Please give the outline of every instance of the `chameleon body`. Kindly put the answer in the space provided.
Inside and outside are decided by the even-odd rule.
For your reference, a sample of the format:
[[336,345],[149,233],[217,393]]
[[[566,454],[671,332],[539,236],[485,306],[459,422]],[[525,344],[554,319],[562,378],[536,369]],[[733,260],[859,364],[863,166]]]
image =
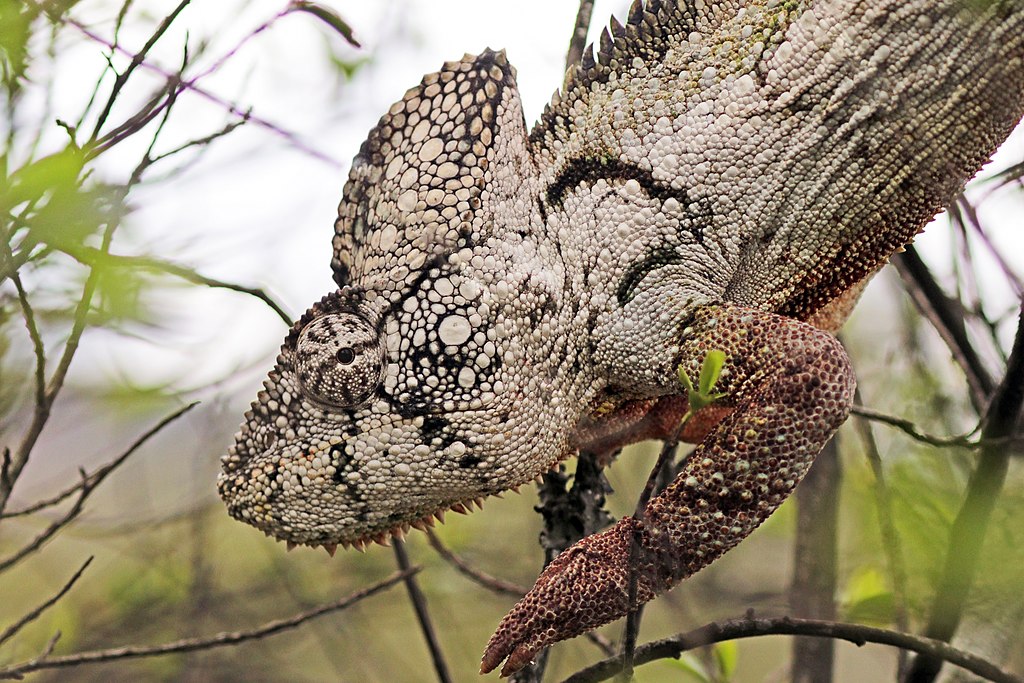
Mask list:
[[950,201],[1014,127],[1024,107],[1024,2],[1020,0],[690,0],[634,4],[625,25],[614,21],[528,134],[512,69],[502,52],[468,56],[428,75],[384,115],[354,159],[336,227],[332,265],[337,287],[297,321],[224,462],[218,488],[233,516],[292,544],[362,547],[533,479],[584,445],[664,435],[685,408],[676,368],[695,378],[709,349],[727,353],[718,390],[725,393],[696,435],[700,442],[678,479],[636,519],[628,518],[562,552],[500,625],[487,648],[481,669],[517,670],[541,647],[620,617],[628,610],[630,545],[637,538],[637,600],[642,603],[713,561],[756,528],[785,499],[849,411],[854,381],[846,354],[833,336],[867,278]]

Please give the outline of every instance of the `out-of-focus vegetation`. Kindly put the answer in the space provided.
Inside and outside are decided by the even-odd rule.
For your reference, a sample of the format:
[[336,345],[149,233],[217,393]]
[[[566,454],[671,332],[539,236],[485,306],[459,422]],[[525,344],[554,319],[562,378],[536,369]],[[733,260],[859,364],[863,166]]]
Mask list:
[[[287,3],[220,53],[208,47],[218,27],[205,26],[187,4],[0,0],[0,232],[0,448],[0,673],[52,651],[51,657],[245,630],[337,599],[394,572],[394,558],[385,548],[330,557],[304,548],[294,552],[227,518],[212,488],[218,461],[256,384],[235,379],[249,369],[237,367],[214,379],[185,377],[154,383],[145,350],[138,377],[87,372],[79,353],[125,338],[142,338],[154,347],[179,333],[174,327],[202,324],[169,304],[187,287],[227,289],[219,316],[245,300],[287,315],[256,283],[227,283],[148,248],[136,203],[192,172],[204,154],[240,129],[294,142],[301,153],[318,153],[275,124],[205,87],[206,79],[289,15],[302,14],[341,81],[358,77],[373,53],[355,51],[349,25],[328,7],[312,3]],[[839,433],[840,497],[835,598],[838,619],[921,632],[932,615],[950,549],[950,532],[982,455],[981,449],[930,444],[876,422],[869,435],[852,422]],[[436,679],[412,609],[401,586],[281,634],[235,646],[41,671],[36,680],[271,681],[415,681]],[[865,406],[909,420],[919,432],[977,438],[987,403],[901,288],[893,270],[873,284],[844,334],[858,370]],[[932,268],[993,386],[1002,377],[1017,326],[1021,261],[1011,259],[1024,205],[1019,186],[1022,167],[1004,159],[1002,172],[964,197],[953,220],[942,221],[924,237]],[[759,615],[787,614],[794,593],[792,547],[798,528],[792,500],[769,523],[725,558],[647,608],[640,642],[754,610]],[[956,643],[1020,672],[1024,615],[1024,483],[1019,462],[1011,460],[990,521],[968,531],[985,537]],[[444,654],[456,680],[474,680],[481,647],[513,599],[467,579],[415,534],[408,542]],[[535,493],[491,501],[482,513],[452,519],[437,533],[443,543],[479,571],[528,587],[540,569]],[[725,644],[637,669],[637,681],[753,681],[786,679],[792,641],[769,637]],[[646,443],[625,452],[610,468],[612,514],[629,514],[658,452]],[[897,654],[891,649],[837,644],[839,681],[893,680]],[[554,649],[545,680],[556,680],[605,655],[582,637]],[[68,103],[61,53],[88,50],[105,59],[95,72],[74,71],[79,100]],[[199,131],[178,111],[196,99],[220,108],[222,123]],[[65,595],[30,620],[25,618],[63,588],[88,557],[95,558]],[[151,50],[176,40],[177,64],[154,58]],[[1021,454],[1020,441],[1000,443],[992,452]],[[622,633],[617,623],[601,630],[614,643]],[[176,418],[142,440],[151,428],[170,415]],[[177,415],[197,398],[201,406]],[[276,248],[249,243],[253,252]]]

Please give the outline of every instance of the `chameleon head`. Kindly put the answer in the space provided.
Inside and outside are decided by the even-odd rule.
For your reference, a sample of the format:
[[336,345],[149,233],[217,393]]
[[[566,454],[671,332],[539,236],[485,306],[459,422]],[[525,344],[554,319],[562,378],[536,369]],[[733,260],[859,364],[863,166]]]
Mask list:
[[533,403],[515,400],[526,390],[519,384],[532,374],[514,349],[493,338],[494,321],[487,325],[464,296],[449,296],[439,308],[437,291],[452,293],[451,280],[478,299],[489,298],[466,278],[451,274],[421,286],[414,295],[387,298],[376,291],[346,287],[323,298],[293,326],[272,369],[223,462],[218,487],[231,515],[291,544],[322,545],[332,552],[337,545],[357,546],[430,523],[450,508],[462,511],[485,496],[511,488],[537,475],[537,464],[522,454],[540,445],[563,458],[568,447],[552,442],[554,432],[522,427],[536,423],[522,412]]
[[338,289],[313,306],[293,327],[272,370],[223,462],[218,489],[233,516],[290,543],[312,545],[363,544],[423,523],[451,508],[461,512],[470,503],[530,480],[570,453],[568,425],[576,424],[581,403],[569,388],[587,380],[584,370],[573,370],[566,348],[557,347],[563,314],[578,318],[579,313],[563,305],[564,274],[552,248],[538,242],[532,221],[540,221],[535,191],[523,193],[534,174],[512,69],[502,53],[489,52],[446,65],[407,93],[378,123],[354,160],[336,225],[332,266]]

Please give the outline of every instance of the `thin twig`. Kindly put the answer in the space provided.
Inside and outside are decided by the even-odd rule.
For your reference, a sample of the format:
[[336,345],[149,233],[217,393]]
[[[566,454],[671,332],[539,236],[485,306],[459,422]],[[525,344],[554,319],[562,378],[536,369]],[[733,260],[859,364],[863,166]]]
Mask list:
[[84,475],[80,481],[48,499],[39,501],[28,507],[14,512],[7,512],[0,514],[0,519],[27,515],[57,504],[79,491],[85,486],[95,488],[112,472],[124,462],[143,445],[165,427],[178,419],[197,405],[199,401],[194,401],[175,411],[161,420],[135,440],[125,451],[106,464],[101,466],[91,473]]
[[[852,408],[851,413],[862,418],[897,428],[917,441],[933,446],[942,448],[949,447],[959,447],[969,449],[979,449],[988,443],[978,440],[973,440],[969,437],[975,430],[968,434],[942,437],[927,434],[917,429],[916,425],[911,420],[889,415],[860,405],[856,405]],[[1006,443],[1007,438],[1003,438],[1000,443]]]
[[36,619],[46,610],[60,600],[75,584],[93,560],[93,556],[90,556],[56,594],[23,616],[17,621],[6,629],[0,635],[0,646],[19,632],[22,628]]
[[7,557],[0,560],[0,572],[5,571],[18,563],[26,557],[39,549],[79,515],[84,507],[84,504],[94,487],[87,480],[83,471],[78,495],[73,504],[65,514],[53,522],[42,532],[37,535],[28,543]]
[[[838,581],[838,527],[840,494],[844,475],[838,452],[837,440],[834,436],[824,446],[795,491],[797,519],[793,547],[793,567],[789,593],[789,605],[794,616],[834,621],[836,617],[835,593]],[[793,639],[790,672],[791,683],[832,683],[835,658],[835,642],[830,639]]]
[[[854,411],[857,415],[853,422],[861,441],[875,478],[874,489],[882,546],[892,583],[894,610],[894,623],[899,631],[907,631],[909,627],[907,600],[907,571],[902,549],[902,541],[895,526],[891,491],[886,481],[883,464],[869,419]],[[901,650],[898,657],[897,680],[901,680],[906,668],[906,652]],[[860,404],[859,388],[855,388],[855,402]]]
[[171,262],[151,257],[123,255],[101,252],[94,248],[86,247],[62,248],[62,251],[81,263],[92,266],[103,265],[145,269],[163,273],[177,277],[193,284],[225,289],[242,293],[255,297],[272,309],[289,328],[294,322],[280,304],[262,289],[245,286],[208,277],[200,274],[190,268]]
[[26,327],[32,343],[35,356],[35,379],[36,391],[35,400],[38,405],[45,400],[45,386],[46,382],[45,375],[45,369],[46,359],[44,346],[36,323],[34,313],[18,273],[14,272],[11,276],[16,288]]
[[573,67],[581,62],[583,53],[586,46],[586,41],[589,31],[594,4],[593,0],[580,0],[578,11],[565,62],[566,75]]
[[[136,68],[143,64],[147,55],[152,48],[166,32],[191,0],[181,0],[173,11],[166,15],[140,51],[131,55],[131,61],[126,69],[116,77],[107,101],[98,117],[90,141],[98,141],[100,131],[107,119],[121,91]],[[121,50],[119,45],[107,45],[112,50]]]
[[51,658],[46,652],[31,661],[0,668],[0,679],[18,679],[33,671],[72,667],[95,663],[212,649],[267,637],[296,627],[312,619],[344,609],[366,598],[385,590],[419,571],[418,566],[393,574],[369,587],[356,591],[337,601],[321,605],[284,619],[274,620],[252,630],[244,631],[223,632],[207,637],[187,638],[159,645],[132,645],[94,651],[83,652]]
[[[910,634],[863,625],[786,617],[760,618],[750,617],[722,622],[714,622],[689,632],[642,645],[636,649],[635,663],[642,664],[660,659],[677,658],[681,653],[711,644],[736,639],[774,635],[792,635],[833,638],[847,641],[859,646],[869,643],[888,645],[936,657],[996,683],[1024,683],[1024,679],[1001,669],[994,663],[940,641]],[[621,670],[621,660],[614,656],[579,671],[565,679],[562,683],[593,683],[610,679]]]
[[[86,327],[89,310],[99,279],[99,270],[92,267],[87,277],[73,317],[72,327],[57,366],[50,378],[41,402],[36,401],[31,422],[27,431],[12,458],[5,477],[0,479],[0,514],[4,510],[14,485],[28,461],[31,452],[49,418],[52,405],[63,384]],[[104,231],[100,250],[108,253],[116,224],[110,222]]]
[[970,390],[969,396],[976,411],[981,414],[996,384],[969,340],[964,322],[965,312],[960,302],[952,300],[944,293],[912,244],[903,252],[893,257],[892,261],[899,272],[906,288],[920,311],[932,324],[947,345],[965,374]]
[[396,538],[393,541],[393,548],[397,563],[400,569],[406,573],[404,580],[408,594],[412,603],[422,632],[426,640],[437,676],[440,683],[451,683],[451,676],[430,618],[426,600],[413,575],[408,573],[409,563],[403,540]]
[[642,616],[642,606],[637,606],[638,576],[637,567],[639,563],[642,541],[642,533],[646,507],[654,494],[656,485],[665,467],[674,460],[678,445],[679,436],[688,419],[684,416],[672,437],[664,442],[658,458],[649,475],[644,488],[638,498],[634,513],[635,526],[630,550],[627,601],[630,609],[627,613],[621,654],[623,679],[628,681],[633,675],[634,653]]
[[[304,143],[293,133],[228,101],[188,80],[179,82],[182,88],[220,107],[232,115],[251,121],[255,125],[265,129],[284,139],[295,148],[336,168],[342,165],[339,161]],[[71,26],[90,39],[104,46],[110,50],[134,58],[134,53],[102,37],[77,20],[62,15],[60,21],[65,24]],[[162,68],[144,60],[138,66],[161,76],[168,81],[181,80]],[[30,0],[38,4],[37,0]]]
[[[958,628],[977,569],[978,562],[991,514],[1003,487],[1012,450],[1007,447],[986,446],[982,451],[977,465],[968,482],[965,498],[950,531],[950,541],[941,577],[933,602],[933,607],[925,633],[928,637],[945,641],[950,640]],[[982,435],[983,439],[1002,438],[1014,433],[1020,420],[1024,398],[1024,304],[1022,304],[1017,330],[1004,377],[993,396]],[[935,679],[942,665],[942,660],[931,655],[915,658],[907,678],[908,683],[929,683]]]
[[492,576],[473,567],[468,563],[445,546],[432,530],[427,529],[426,534],[428,542],[433,549],[447,562],[453,566],[456,570],[477,584],[497,594],[509,595],[518,598],[526,594],[527,588]]

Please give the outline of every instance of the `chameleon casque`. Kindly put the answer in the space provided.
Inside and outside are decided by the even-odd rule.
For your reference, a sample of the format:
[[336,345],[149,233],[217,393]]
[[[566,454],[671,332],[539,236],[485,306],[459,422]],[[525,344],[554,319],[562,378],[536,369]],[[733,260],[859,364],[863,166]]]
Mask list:
[[948,203],[1011,131],[1024,109],[1024,0],[655,0],[634,3],[625,26],[614,20],[529,133],[506,55],[489,51],[443,65],[388,110],[356,155],[337,218],[332,267],[337,289],[312,306],[290,330],[272,371],[223,461],[218,486],[231,515],[293,545],[358,547],[432,522],[433,517],[530,481],[581,448],[669,435],[686,407],[676,369],[695,377],[709,349],[728,357],[717,389],[726,394],[687,435],[699,444],[674,484],[650,502],[640,521],[629,517],[563,551],[501,623],[486,649],[482,671],[520,669],[541,648],[626,614],[630,547],[638,531],[637,600],[643,603],[713,561],[748,535],[784,501],[849,411],[855,377],[834,335],[867,279]]

